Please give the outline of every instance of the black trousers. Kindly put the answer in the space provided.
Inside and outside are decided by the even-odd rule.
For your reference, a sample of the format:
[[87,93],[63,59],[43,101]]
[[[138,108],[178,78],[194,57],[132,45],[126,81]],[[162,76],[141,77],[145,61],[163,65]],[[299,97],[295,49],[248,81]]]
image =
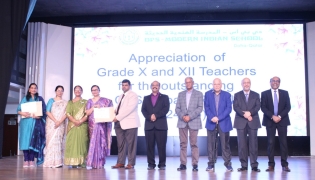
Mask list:
[[287,158],[288,156],[287,137],[287,126],[279,126],[277,123],[276,125],[269,127],[266,126],[267,135],[268,141],[268,156],[269,160],[268,165],[269,166],[275,167],[274,154],[275,139],[276,129],[278,132],[278,136],[280,144],[281,163],[282,167],[288,166]]
[[148,166],[152,167],[156,167],[155,158],[155,143],[157,146],[159,158],[159,162],[158,167],[165,167],[166,165],[166,152],[167,134],[167,130],[158,130],[154,128],[155,129],[149,130],[145,130],[145,134],[147,150],[147,156]]

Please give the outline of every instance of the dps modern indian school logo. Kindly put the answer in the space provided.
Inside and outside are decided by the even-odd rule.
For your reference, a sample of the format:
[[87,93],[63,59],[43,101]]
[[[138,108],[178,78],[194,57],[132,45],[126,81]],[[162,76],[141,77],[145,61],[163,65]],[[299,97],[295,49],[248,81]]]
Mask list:
[[121,32],[119,37],[122,43],[125,44],[129,45],[134,44],[138,41],[139,37],[139,35],[137,31],[130,28],[131,29],[126,29],[122,31]]

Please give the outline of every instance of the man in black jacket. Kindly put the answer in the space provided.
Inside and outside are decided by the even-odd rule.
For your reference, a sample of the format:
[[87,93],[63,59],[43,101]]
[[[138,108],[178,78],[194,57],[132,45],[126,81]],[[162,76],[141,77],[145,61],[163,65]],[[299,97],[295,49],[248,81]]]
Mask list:
[[271,89],[265,91],[261,93],[261,109],[264,114],[263,119],[262,125],[266,127],[268,142],[268,159],[269,157],[268,167],[265,171],[274,171],[275,162],[274,159],[274,151],[275,139],[276,129],[278,132],[278,134],[280,145],[281,160],[282,170],[285,171],[290,172],[288,165],[287,159],[288,155],[287,138],[287,126],[290,125],[289,112],[291,108],[290,99],[288,92],[284,90],[279,89],[280,83],[280,77],[274,77],[270,79],[270,83]]
[[158,151],[159,157],[159,162],[158,166],[160,170],[165,170],[166,164],[166,151],[167,133],[168,127],[167,122],[167,118],[166,116],[168,112],[170,107],[169,98],[168,96],[160,93],[159,91],[160,87],[160,83],[158,81],[154,81],[151,83],[151,87],[152,93],[149,95],[144,97],[141,110],[143,115],[145,118],[145,135],[147,147],[147,152],[148,170],[152,170],[156,167],[155,160],[155,144],[157,144]]

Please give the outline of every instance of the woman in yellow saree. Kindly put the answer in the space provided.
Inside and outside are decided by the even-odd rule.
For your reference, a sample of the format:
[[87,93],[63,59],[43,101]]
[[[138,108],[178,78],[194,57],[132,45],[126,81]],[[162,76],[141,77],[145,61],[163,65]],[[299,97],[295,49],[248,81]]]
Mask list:
[[88,145],[89,141],[88,134],[88,130],[87,117],[85,113],[85,109],[87,101],[81,97],[83,90],[81,86],[75,86],[74,89],[75,98],[69,101],[66,110],[66,114],[68,118],[68,122],[66,140],[66,142],[64,164],[74,167],[85,167],[85,161],[88,151]]

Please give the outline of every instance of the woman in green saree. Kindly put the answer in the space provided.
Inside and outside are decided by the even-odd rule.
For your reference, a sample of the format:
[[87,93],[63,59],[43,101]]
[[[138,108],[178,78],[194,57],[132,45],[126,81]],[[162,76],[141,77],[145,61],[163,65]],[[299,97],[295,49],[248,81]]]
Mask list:
[[81,86],[75,86],[74,89],[75,98],[67,103],[66,114],[69,120],[68,122],[66,140],[64,163],[65,164],[74,167],[85,167],[85,161],[88,151],[88,142],[89,144],[88,131],[87,116],[85,113],[85,109],[87,101],[81,97],[83,90]]

